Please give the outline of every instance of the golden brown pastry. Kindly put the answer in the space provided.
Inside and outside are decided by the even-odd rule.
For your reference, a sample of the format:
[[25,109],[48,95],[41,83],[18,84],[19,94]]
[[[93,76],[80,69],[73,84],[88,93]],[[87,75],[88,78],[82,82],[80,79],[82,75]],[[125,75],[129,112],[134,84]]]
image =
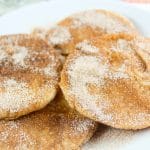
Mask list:
[[86,42],[79,45],[80,49],[69,55],[65,64],[63,70],[61,74],[61,80],[60,85],[65,97],[68,102],[70,106],[78,111],[82,114],[94,120],[108,125],[116,128],[129,129],[140,129],[150,127],[150,51],[150,40],[145,38],[132,36],[123,34],[118,34],[116,35],[108,35],[101,37],[96,38],[90,41],[86,41]]
[[26,149],[33,150],[37,149],[44,150],[76,150],[92,136],[98,124],[94,122],[89,119],[82,116],[80,114],[69,108],[61,93],[59,93],[56,97],[54,101],[51,102],[48,106],[41,110],[20,118],[12,121],[0,121],[0,146],[1,150],[11,150]]
[[119,33],[123,32],[133,34],[138,34],[137,30],[130,20],[129,20],[123,16],[120,16],[120,15],[113,12],[108,11],[104,10],[87,10],[89,11],[85,11],[78,13],[74,14],[66,18],[59,22],[57,26],[52,28],[48,31],[45,30],[47,29],[36,29],[33,33],[33,34],[38,36],[41,38],[45,39],[48,43],[52,44],[56,47],[61,49],[63,54],[68,54],[75,50],[75,46],[76,44],[84,40],[105,34]]
[[29,35],[9,35],[7,36],[1,36],[0,39],[0,119],[13,119],[18,117],[40,109],[44,107],[55,97],[58,87],[60,63],[54,50],[42,40],[34,38]]

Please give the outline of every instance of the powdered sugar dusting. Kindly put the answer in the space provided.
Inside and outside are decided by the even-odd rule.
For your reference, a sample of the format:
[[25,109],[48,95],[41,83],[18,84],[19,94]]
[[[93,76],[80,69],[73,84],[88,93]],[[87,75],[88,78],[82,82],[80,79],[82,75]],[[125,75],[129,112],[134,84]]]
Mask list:
[[0,50],[1,54],[0,57],[0,61],[4,61],[6,60],[11,61],[15,64],[21,66],[25,66],[25,62],[24,62],[26,57],[28,56],[28,49],[24,47],[18,46],[12,46],[14,47],[10,46],[11,47],[7,46],[0,46]]
[[36,100],[34,99],[35,95],[33,91],[29,89],[28,85],[26,83],[22,82],[17,82],[17,81],[13,79],[9,79],[5,81],[3,82],[5,83],[1,84],[1,89],[5,91],[3,92],[1,92],[0,95],[0,109],[2,110],[4,109],[11,112],[17,112],[20,108],[24,108],[29,106],[32,103],[30,102]]
[[100,50],[96,47],[90,44],[90,42],[86,40],[84,40],[84,41],[77,44],[76,47],[78,49],[82,51],[83,52],[96,53]]
[[5,141],[8,137],[9,136],[8,132],[0,132],[0,141]]
[[79,119],[77,115],[76,118],[73,120],[72,121],[70,124],[72,128],[72,132],[73,130],[75,131],[71,134],[75,134],[73,135],[77,134],[81,133],[79,134],[83,133],[84,135],[84,132],[88,130],[89,127],[93,127],[94,129],[95,125],[95,122],[94,124],[92,120],[91,122],[91,120],[86,118],[82,119]]
[[51,29],[52,32],[53,33],[48,36],[48,42],[51,44],[57,45],[58,44],[64,44],[70,41],[71,39],[71,35],[68,28],[66,27],[57,26]]
[[[57,97],[56,101],[52,102],[51,105],[49,105],[43,109],[37,112],[30,114],[18,119],[10,121],[1,120],[0,123],[0,144],[2,149],[5,149],[7,146],[9,150],[10,149],[18,150],[23,149],[23,150],[30,149],[43,149],[51,147],[51,149],[53,149],[63,147],[63,149],[76,149],[77,148],[85,141],[89,138],[89,137],[94,131],[96,127],[97,123],[91,120],[80,115],[80,114],[66,106],[66,101],[64,104],[64,100],[62,95],[59,96],[61,97]],[[76,141],[76,140],[80,135],[80,141]],[[75,145],[75,148],[74,147],[72,148],[72,145]],[[61,142],[56,142],[59,140]],[[70,137],[72,137],[71,141]]]
[[57,74],[56,70],[55,70],[49,65],[45,68],[44,69],[44,74],[47,75],[52,76],[56,76],[57,78]]
[[130,53],[132,51],[131,47],[130,42],[122,39],[118,39],[115,46],[111,46],[113,47],[109,48],[113,51],[124,53]]
[[19,138],[18,143],[20,143],[16,146],[16,150],[18,149],[19,150],[20,148],[21,146],[23,150],[29,149],[28,148],[30,144],[30,147],[36,143],[36,141],[32,139],[29,135],[22,130],[19,132]]
[[6,52],[7,51],[2,50],[4,49],[1,45],[0,47],[0,61],[1,61],[7,58],[8,56]]
[[[31,148],[33,144],[34,145],[36,142],[37,141],[33,141],[35,140],[29,136],[30,135],[26,133],[23,129],[24,128],[19,127],[22,125],[18,122],[14,121],[8,121],[5,125],[5,121],[3,121],[2,120],[1,125],[3,124],[6,126],[4,126],[6,129],[4,131],[0,132],[0,141],[3,143],[7,142],[5,141],[9,142],[9,137],[11,140],[12,136],[14,140],[18,140],[14,142],[18,144],[15,144],[15,146],[13,146],[13,149],[18,150],[20,149],[20,147],[24,150],[28,149],[30,145]],[[10,149],[12,149],[12,145],[11,145],[7,143],[5,144],[7,144],[7,148]]]
[[127,65],[123,64],[118,68],[117,69],[115,72],[111,73],[109,73],[109,78],[111,79],[115,79],[113,80],[117,79],[115,80],[120,79],[129,79],[129,75],[125,72],[126,70],[126,66]]
[[135,114],[135,115],[133,119],[133,124],[138,126],[140,123],[138,122],[145,122],[145,118],[150,118],[150,113],[148,114],[142,112]]
[[146,51],[150,53],[149,51],[150,47],[150,39],[147,38],[147,39],[143,37],[137,37],[139,38],[135,38],[133,42],[136,46],[142,50]]
[[[32,111],[39,109],[47,104],[53,98],[56,93],[56,88],[58,85],[59,74],[58,73],[60,65],[59,61],[56,56],[54,51],[45,43],[38,39],[31,38],[23,36],[20,36],[20,40],[19,42],[19,36],[8,36],[8,38],[1,39],[6,43],[2,43],[0,47],[0,51],[2,54],[0,57],[1,84],[0,87],[0,110],[1,118],[8,117],[12,118],[19,117],[19,115],[23,115]],[[9,41],[12,37],[16,43],[8,45]],[[8,39],[8,44],[7,42]]]
[[36,73],[44,74],[46,76],[52,77],[56,79],[58,77],[58,73],[54,67],[56,67],[49,64],[45,67],[43,68],[36,67],[32,68],[32,71]]
[[33,36],[36,36],[44,40],[45,40],[47,34],[47,30],[44,28],[35,28],[32,33]]
[[[23,109],[28,108],[33,104],[39,102],[41,102],[45,100],[45,91],[48,89],[54,88],[53,85],[54,87],[56,83],[51,83],[55,81],[52,80],[48,81],[38,89],[40,91],[38,93],[34,92],[35,91],[31,89],[26,82],[20,81],[18,81],[14,79],[6,79],[8,80],[4,80],[4,81],[0,86],[0,91],[1,89],[0,96],[0,109],[3,113],[3,111],[8,111],[11,113],[17,112]],[[56,81],[57,83],[57,78]],[[46,100],[47,102],[47,99]]]
[[36,60],[36,54],[37,56],[40,55],[46,55],[47,57],[47,62],[49,62],[48,64],[42,67],[34,66],[29,66],[29,70],[30,68],[32,72],[37,73],[43,74],[43,75],[52,77],[57,78],[58,76],[57,67],[59,66],[57,66],[59,62],[58,61],[56,57],[54,56],[56,55],[50,54],[47,50],[43,50],[39,52],[31,52],[31,56],[30,57],[32,58],[29,58],[33,61],[31,62],[35,62]]
[[95,10],[90,10],[92,11],[87,11],[77,14],[73,15],[71,18],[73,19],[73,23],[72,27],[75,28],[77,28],[81,26],[86,25],[90,26],[94,28],[98,27],[103,30],[105,31],[103,32],[110,33],[127,32],[127,33],[132,32],[132,31],[129,26],[128,26],[121,21],[117,18],[113,17],[107,13],[101,12],[99,12]]
[[[94,57],[90,56],[81,56],[77,58],[76,58],[71,66],[69,67],[68,72],[70,78],[71,88],[70,93],[74,95],[75,95],[76,98],[78,98],[81,105],[88,110],[92,111],[94,113],[99,116],[101,116],[101,119],[105,119],[106,118],[110,120],[111,120],[111,116],[104,113],[103,110],[104,109],[99,110],[96,104],[97,99],[102,99],[100,100],[104,99],[98,95],[92,95],[88,90],[88,85],[92,84],[96,84],[98,86],[104,85],[104,78],[108,71],[108,67],[107,64],[103,65],[101,65],[101,59],[99,58]],[[101,108],[105,108],[108,104],[104,101],[101,106]],[[96,69],[99,68],[101,69]]]
[[20,48],[22,47],[17,47],[15,50],[14,54],[12,56],[13,59],[15,64],[20,64],[18,65],[24,66],[25,65],[24,61],[28,54],[28,52],[27,48],[24,47]]
[[[127,79],[129,78],[128,74],[125,73],[126,67],[125,69],[125,65],[123,65],[114,70],[111,69],[111,66],[107,60],[100,56],[82,55],[84,56],[77,56],[71,61],[73,61],[69,67],[67,73],[68,71],[70,86],[69,94],[74,95],[82,107],[85,108],[93,113],[102,120],[104,119],[108,120],[112,120],[111,115],[105,114],[104,111],[108,106],[109,105],[107,101],[106,102],[105,98],[108,97],[101,93],[102,94],[96,94],[90,93],[89,88],[90,85],[93,85],[99,88],[103,87],[108,79],[111,80]],[[99,108],[98,104],[102,105]]]
[[[28,48],[20,46],[16,46],[17,45],[13,46],[0,46],[0,54],[1,52],[0,59],[0,63],[1,67],[6,67],[1,65],[3,65],[3,61],[5,63],[13,63],[13,67],[16,69],[28,69],[32,72],[40,73],[41,74],[52,77],[56,77],[58,75],[56,69],[57,71],[57,67],[56,67],[58,62],[53,54],[50,54],[48,50],[44,50],[44,49],[38,52],[35,50],[31,50]],[[41,63],[43,58],[41,56],[43,55],[47,55],[48,56],[47,61],[49,62],[47,66],[45,67],[40,67],[33,65],[29,64],[32,63],[29,61],[35,62],[37,57],[39,57],[37,56],[41,55],[40,57],[41,61]]]

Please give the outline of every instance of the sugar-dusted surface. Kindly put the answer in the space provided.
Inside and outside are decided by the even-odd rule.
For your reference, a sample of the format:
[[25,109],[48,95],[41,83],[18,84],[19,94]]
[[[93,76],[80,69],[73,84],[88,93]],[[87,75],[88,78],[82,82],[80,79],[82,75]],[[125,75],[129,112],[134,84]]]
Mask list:
[[[149,100],[150,96],[148,77],[150,73],[148,68],[149,64],[148,58],[149,54],[141,50],[134,42],[134,37],[126,35],[119,34],[117,35],[107,35],[103,37],[94,39],[89,42],[100,50],[97,55],[90,53],[84,53],[77,51],[70,55],[67,60],[61,76],[61,87],[65,94],[66,98],[70,105],[86,116],[90,117],[95,120],[117,128],[130,129],[138,129],[142,128],[149,127],[150,123],[150,104]],[[143,44],[145,43],[147,45],[145,40]]]
[[84,41],[77,44],[76,47],[78,49],[83,52],[92,53],[96,53],[100,50],[98,48],[92,45],[86,40],[84,40]]
[[16,118],[20,116],[24,115],[44,107],[46,105],[53,99],[56,93],[58,86],[60,63],[57,55],[52,48],[48,45],[42,40],[33,37],[29,35],[10,35],[6,36],[0,36],[0,45],[1,43],[0,50],[1,54],[0,61],[0,80],[1,84],[0,89],[0,118]]
[[[7,26],[6,26],[6,31],[3,28],[1,29],[2,32],[5,32],[7,31],[10,32],[18,32],[17,28],[20,27],[20,24],[15,22],[15,21],[11,22],[12,19],[17,20],[20,16],[24,16],[25,17],[25,19],[23,18],[22,19],[24,22],[21,25],[22,26],[21,29],[19,30],[24,31],[24,30],[29,30],[27,28],[32,28],[32,23],[33,23],[33,21],[30,21],[29,24],[27,27],[26,24],[25,24],[26,18],[32,18],[28,20],[32,20],[34,18],[34,22],[36,22],[38,20],[38,22],[42,22],[43,20],[41,18],[44,18],[45,17],[45,20],[47,20],[48,23],[52,22],[53,21],[53,18],[57,18],[60,15],[62,18],[65,14],[64,13],[68,10],[68,13],[71,13],[73,10],[74,12],[77,11],[78,9],[86,9],[88,7],[91,8],[91,3],[93,3],[93,7],[104,7],[108,9],[114,9],[117,8],[117,11],[121,12],[122,14],[125,14],[126,16],[130,16],[130,17],[132,20],[135,21],[136,23],[140,27],[141,30],[144,30],[146,34],[145,35],[148,35],[149,34],[148,31],[150,30],[148,28],[150,27],[147,26],[148,25],[149,19],[148,19],[149,18],[148,16],[149,14],[143,11],[137,10],[135,8],[133,8],[131,6],[128,9],[123,8],[123,5],[120,4],[118,7],[114,7],[116,5],[113,3],[113,4],[110,4],[110,2],[107,3],[104,2],[105,4],[102,3],[101,5],[100,4],[101,2],[96,0],[94,1],[91,1],[91,3],[84,3],[84,1],[78,1],[77,3],[75,0],[73,3],[72,1],[68,1],[71,5],[69,5],[69,7],[67,7],[66,3],[60,1],[56,2],[55,6],[53,7],[54,9],[45,10],[45,6],[51,7],[51,4],[47,5],[47,3],[44,6],[42,4],[39,4],[40,7],[42,11],[39,11],[39,7],[35,7],[33,6],[24,10],[24,14],[21,15],[21,13],[16,13],[16,15],[13,16],[11,16],[11,14],[6,18],[6,22],[4,24],[8,24],[7,21],[11,22],[8,26],[11,26],[7,28]],[[146,141],[141,144],[140,143],[141,140],[137,140],[136,143],[138,149],[140,147],[140,145],[143,146],[141,149],[143,149],[148,147],[150,147],[150,146],[146,146],[149,145],[150,142],[147,142]],[[26,13],[30,12],[28,10],[31,10],[31,12],[35,12],[32,15],[26,15]],[[65,11],[62,11],[63,13],[54,13],[65,9]],[[41,14],[42,17],[35,17],[38,16],[37,13]],[[74,7],[74,4],[78,4],[79,8],[78,7]],[[130,146],[134,144],[134,142],[132,142],[130,143]],[[145,136],[143,135],[141,138],[145,139]],[[16,28],[13,28],[13,25],[15,25],[16,26]],[[122,148],[124,147],[124,144],[122,145]],[[61,2],[63,5],[60,5]],[[47,14],[47,17],[44,16]],[[52,17],[49,17],[50,16],[50,13]],[[109,137],[106,140],[111,138]],[[99,3],[99,5],[95,5]],[[33,7],[34,7],[34,11],[33,11]],[[95,2],[97,1],[97,3],[94,3]],[[45,12],[48,12],[48,13],[45,13]],[[115,142],[112,140],[112,142]],[[107,145],[110,145],[106,143]],[[12,26],[9,25],[11,24]],[[55,9],[56,7],[57,9]],[[128,10],[127,12],[126,10]],[[135,14],[137,14],[136,16]],[[141,17],[142,15],[143,17]],[[146,143],[148,144],[146,145]],[[93,147],[94,148],[94,146]]]
[[[23,110],[26,109],[30,112],[30,107],[31,107],[37,103],[43,103],[44,99],[46,104],[46,101],[45,96],[46,92],[45,92],[48,88],[50,89],[52,88],[48,83],[42,86],[38,89],[36,90],[40,93],[36,94],[34,91],[29,85],[27,82],[19,81],[12,79],[8,79],[1,83],[0,87],[1,91],[0,96],[0,113],[2,117],[5,112],[14,113],[18,113]],[[27,111],[26,113],[28,113]]]
[[36,37],[43,39],[44,41],[47,35],[47,30],[48,29],[44,28],[37,27],[32,30],[32,35],[34,36],[38,36]]
[[[103,85],[104,85],[104,78],[108,71],[108,67],[107,64],[102,66],[103,65],[100,65],[102,61],[100,58],[98,58],[90,56],[79,56],[78,58],[74,60],[72,64],[68,69],[69,81],[71,85],[70,94],[73,95],[71,94],[75,95],[76,98],[79,99],[79,102],[83,108],[85,108],[88,110],[92,111],[94,114],[99,115],[100,115],[102,119],[105,118],[111,119],[111,116],[107,115],[107,114],[105,115],[103,111],[103,107],[107,107],[108,104],[104,102],[101,106],[102,106],[102,110],[97,107],[96,101],[98,98],[103,99],[102,97],[100,98],[99,95],[95,95],[91,94],[88,90],[88,86],[91,84],[95,84],[100,86]],[[97,68],[100,68],[98,71]]]
[[[97,87],[105,86],[106,77],[107,78],[111,78],[112,80],[124,78],[128,78],[128,75],[123,72],[122,65],[118,70],[118,72],[112,73],[108,70],[110,70],[110,67],[106,60],[99,56],[100,57],[94,56],[81,56],[83,55],[79,56],[73,60],[71,65],[68,67],[68,71],[67,72],[69,77],[70,87],[69,94],[74,95],[78,100],[81,106],[87,110],[91,111],[95,115],[102,120],[112,120],[112,116],[105,113],[105,109],[107,109],[108,108],[110,104],[106,101],[102,94],[101,95],[97,94],[94,95],[92,92],[90,94],[89,87],[91,85],[93,85]],[[100,103],[101,107],[98,106],[98,103]]]
[[123,39],[119,39],[116,41],[116,45],[113,46],[112,44],[112,47],[109,48],[113,51],[124,53],[128,53],[129,55],[130,51],[132,51],[130,44],[130,42]]
[[59,92],[60,96],[59,94],[54,101],[49,105],[43,109],[41,110],[16,120],[10,121],[0,121],[0,147],[3,149],[11,150],[12,149],[16,150],[21,149],[35,149],[48,150],[49,148],[54,149],[77,149],[81,145],[88,139],[90,138],[95,130],[97,123],[94,122],[82,116],[78,113],[68,107],[67,103],[64,100],[61,94]]
[[73,15],[72,17],[73,21],[72,26],[74,28],[79,28],[81,26],[90,26],[94,28],[98,28],[97,27],[101,29],[105,32],[108,33],[112,33],[125,32],[129,33],[133,32],[132,30],[134,29],[132,23],[131,23],[125,18],[114,13],[101,10],[90,10],[88,11],[87,11]]
[[66,27],[60,26],[56,26],[52,28],[51,29],[49,36],[48,34],[47,41],[51,44],[55,45],[59,44],[63,44],[68,43],[71,39],[71,35],[68,28]]
[[12,47],[8,47],[6,48],[3,46],[0,47],[1,56],[0,61],[2,61],[6,59],[9,59],[9,53],[12,54],[12,58],[15,64],[19,64],[23,65],[24,63],[24,59],[27,55],[28,51],[25,47],[20,48],[22,47],[17,46],[14,48],[14,52]]
[[1,92],[0,95],[0,110],[2,111],[3,109],[7,109],[11,112],[12,111],[16,112],[17,111],[21,108],[25,107],[29,107],[29,106],[31,102],[31,100],[35,102],[37,100],[33,99],[35,98],[35,93],[33,93],[33,91],[29,89],[28,85],[26,83],[22,82],[17,82],[17,81],[13,79],[9,79],[5,81],[3,82],[5,83],[1,83],[1,88],[3,88],[5,92]]
[[[58,61],[52,48],[47,45],[44,41],[36,39],[35,37],[35,39],[27,35],[14,35],[10,36],[2,36],[0,39],[0,43],[2,44],[0,47],[1,56],[0,57],[0,66],[3,62],[5,66],[5,62],[7,67],[8,63],[12,63],[12,64],[15,69],[18,68],[23,70],[24,69],[30,69],[31,72],[34,71],[41,73],[43,73],[43,75],[47,75],[52,76],[56,77],[56,69],[59,62]],[[32,41],[33,39],[33,44],[31,41],[30,43],[30,39]],[[37,43],[35,42],[39,43],[37,45],[33,45]]]
[[[48,43],[53,44],[53,46],[59,47],[61,50],[63,54],[67,54],[67,55],[72,52],[76,48],[76,44],[77,44],[85,40],[103,35],[109,33],[109,34],[116,33],[120,33],[124,32],[126,33],[130,33],[134,35],[138,34],[137,30],[131,22],[126,18],[115,13],[104,10],[87,10],[89,11],[84,11],[71,15],[60,21],[59,21],[55,27],[49,27],[49,29],[36,29],[31,33],[34,35],[46,40]],[[90,50],[90,45],[88,45],[88,50]],[[84,46],[86,45],[87,48],[87,45],[85,42]],[[83,48],[83,44],[82,42],[82,46]]]

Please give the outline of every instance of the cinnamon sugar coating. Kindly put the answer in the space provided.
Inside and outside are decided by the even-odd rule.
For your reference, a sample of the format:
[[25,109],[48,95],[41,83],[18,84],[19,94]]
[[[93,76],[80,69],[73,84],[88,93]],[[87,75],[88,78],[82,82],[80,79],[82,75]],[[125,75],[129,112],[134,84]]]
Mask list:
[[97,126],[97,123],[89,119],[82,116],[78,113],[70,108],[64,99],[61,93],[59,93],[56,97],[54,101],[53,101],[47,106],[43,109],[15,120],[9,121],[0,121],[0,145],[1,149],[10,150],[26,149],[35,150],[33,149],[48,150],[50,149],[55,150],[62,150],[79,149],[79,147],[89,139],[93,134]]
[[96,47],[99,51],[98,52],[86,50],[86,46],[83,51],[80,49],[69,55],[61,73],[61,80],[60,85],[65,97],[68,102],[70,106],[74,108],[82,114],[92,119],[116,128],[129,129],[140,129],[145,128],[150,126],[150,60],[150,55],[149,51],[150,47],[150,43],[149,39],[123,34],[116,34],[112,35],[107,35],[88,41],[94,48]]
[[89,11],[85,11],[78,13],[74,14],[64,19],[57,23],[57,26],[49,29],[49,30],[44,29],[34,30],[33,34],[40,37],[44,39],[49,43],[62,50],[62,54],[68,55],[74,51],[76,44],[82,41],[87,39],[92,38],[106,34],[121,33],[128,33],[136,35],[138,34],[138,31],[131,21],[127,19],[127,18],[116,13],[105,10],[87,10]]
[[0,119],[13,119],[29,113],[40,109],[47,105],[55,96],[57,91],[59,78],[60,63],[55,52],[51,46],[47,45],[44,41],[29,35],[25,35],[15,35],[1,36],[0,39],[0,84],[1,82],[0,89]]

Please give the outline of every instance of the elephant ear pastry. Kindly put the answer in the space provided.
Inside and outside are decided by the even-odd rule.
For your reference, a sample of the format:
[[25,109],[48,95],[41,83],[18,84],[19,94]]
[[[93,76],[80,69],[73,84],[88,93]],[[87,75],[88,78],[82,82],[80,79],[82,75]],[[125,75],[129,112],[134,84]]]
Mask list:
[[58,22],[56,26],[49,29],[38,29],[34,30],[33,35],[35,35],[46,40],[49,44],[51,44],[55,47],[61,49],[62,53],[63,54],[67,55],[73,52],[75,49],[76,44],[85,40],[99,36],[106,34],[123,33],[127,33],[135,35],[139,34],[138,33],[138,31],[132,22],[125,17],[113,12],[104,10],[87,10],[89,11],[85,11],[78,13],[72,15],[67,17],[59,22]]
[[98,124],[91,120],[80,115],[80,114],[73,110],[69,108],[66,102],[63,97],[62,93],[59,93],[56,97],[54,101],[53,101],[47,106],[43,109],[39,111],[33,113],[22,117],[18,119],[9,121],[0,121],[0,145],[1,149],[5,149],[9,150],[16,149],[39,149],[44,150],[55,149],[60,150],[58,149],[72,150],[79,149],[79,147],[91,137],[96,129],[97,125]]
[[10,35],[6,36],[1,36],[0,39],[0,119],[12,119],[17,118],[21,116],[40,109],[44,107],[52,100],[53,100],[57,92],[58,86],[60,66],[60,63],[55,52],[52,47],[47,44],[42,40],[28,35]]
[[102,37],[98,37],[92,40],[86,41],[91,46],[89,52],[89,48],[82,43],[80,46],[80,49],[69,55],[65,64],[63,70],[61,74],[61,80],[60,85],[65,97],[68,102],[70,106],[74,108],[82,114],[94,120],[99,122],[116,128],[127,129],[140,129],[145,128],[150,126],[150,72],[149,68],[150,62],[150,52],[149,54],[150,46],[150,40],[145,38],[139,37],[135,37],[130,35],[122,34],[116,34],[112,35],[106,35]]

